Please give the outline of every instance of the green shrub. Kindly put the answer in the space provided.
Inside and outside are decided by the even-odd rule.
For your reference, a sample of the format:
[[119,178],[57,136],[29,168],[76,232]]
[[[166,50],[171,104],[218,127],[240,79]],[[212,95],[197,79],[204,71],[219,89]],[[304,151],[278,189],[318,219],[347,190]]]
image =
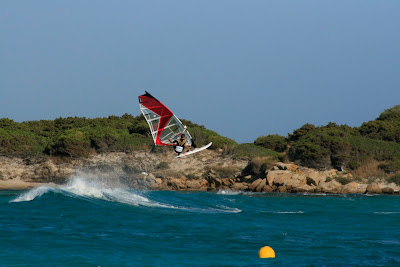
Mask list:
[[302,137],[306,135],[311,132],[313,132],[316,128],[314,125],[310,124],[307,123],[300,128],[294,131],[293,134],[288,134],[290,135],[288,137],[290,141],[296,141],[300,139]]
[[388,178],[387,181],[390,183],[394,183],[399,186],[400,186],[400,174],[395,174],[397,175],[394,175]]
[[398,138],[398,134],[400,130],[400,126],[399,123],[394,123],[390,121],[382,121],[376,120],[371,122],[363,123],[362,125],[359,129],[360,134],[365,137],[378,140],[391,141],[395,142],[400,140],[396,139]]
[[400,159],[395,159],[395,160],[383,163],[379,165],[379,168],[383,170],[386,173],[393,173],[399,171],[400,171]]
[[26,157],[35,156],[42,153],[47,145],[47,141],[44,137],[33,134],[20,128],[13,125],[14,130],[8,129],[4,129],[0,128],[0,153],[4,155],[9,155],[13,156]]
[[397,105],[393,107],[389,109],[388,109],[381,113],[378,119],[378,120],[395,121],[400,122],[400,105]]
[[151,134],[148,123],[146,121],[142,121],[138,123],[130,126],[128,128],[130,134],[136,133],[141,134],[147,136],[151,136]]
[[356,149],[358,153],[362,155],[366,155],[375,159],[379,161],[388,160],[392,160],[396,158],[400,158],[400,144],[393,142],[384,141],[380,140],[376,140],[364,137],[358,136],[349,136],[348,139],[352,146]]
[[295,161],[300,163],[300,164],[308,167],[317,168],[321,169],[331,167],[330,153],[331,155],[330,149],[323,146],[318,142],[316,142],[312,139],[302,138],[296,144],[291,146],[288,154],[291,161]]
[[80,129],[69,129],[64,132],[55,138],[52,143],[47,149],[48,153],[51,155],[57,155],[75,157],[85,157],[89,156],[90,152],[90,141],[89,137],[85,132]]
[[348,162],[347,166],[352,170],[354,170],[360,167],[361,165],[361,163],[357,161],[353,160],[352,160]]
[[340,184],[345,185],[351,182],[352,180],[351,178],[345,177],[337,177],[334,179],[340,183]]
[[255,145],[259,146],[279,152],[282,152],[286,150],[287,145],[287,141],[285,137],[278,135],[269,135],[265,136],[262,136],[257,138],[254,142]]

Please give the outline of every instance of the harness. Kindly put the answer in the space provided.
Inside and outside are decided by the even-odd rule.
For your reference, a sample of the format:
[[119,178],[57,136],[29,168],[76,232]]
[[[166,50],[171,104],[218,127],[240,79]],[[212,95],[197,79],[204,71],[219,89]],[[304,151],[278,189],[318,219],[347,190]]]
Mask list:
[[175,150],[175,152],[179,153],[183,152],[184,147],[186,142],[186,140],[181,139],[177,139],[176,141],[177,143],[174,148]]

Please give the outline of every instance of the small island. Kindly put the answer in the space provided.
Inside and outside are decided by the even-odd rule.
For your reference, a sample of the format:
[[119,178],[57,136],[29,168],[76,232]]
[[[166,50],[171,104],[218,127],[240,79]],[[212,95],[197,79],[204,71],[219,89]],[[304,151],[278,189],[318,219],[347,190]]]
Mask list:
[[368,194],[399,194],[400,188],[400,105],[386,110],[375,120],[363,123],[360,127],[352,127],[330,123],[324,126],[304,125],[287,136],[271,135],[258,137],[253,143],[240,144],[211,130],[187,120],[182,120],[198,145],[214,142],[210,149],[189,157],[178,160],[172,150],[164,147],[155,147],[149,133],[147,124],[142,115],[135,117],[128,114],[91,119],[74,117],[60,118],[53,120],[28,121],[19,123],[6,118],[0,119],[0,189],[25,189],[48,183],[62,184],[72,177],[100,177],[104,180],[137,189],[160,190],[189,190],[202,191],[219,190],[294,193],[322,193],[345,194],[351,193]]

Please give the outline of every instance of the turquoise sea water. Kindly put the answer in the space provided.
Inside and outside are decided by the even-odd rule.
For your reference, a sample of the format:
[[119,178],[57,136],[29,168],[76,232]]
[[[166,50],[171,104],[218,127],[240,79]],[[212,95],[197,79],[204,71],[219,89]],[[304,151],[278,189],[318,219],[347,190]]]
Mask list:
[[[77,266],[274,266],[400,266],[400,196],[395,196],[274,194],[268,193],[235,193],[223,191],[213,193],[201,192],[180,192],[140,191],[122,188],[108,187],[98,182],[89,182],[76,178],[68,184],[58,187],[42,187],[25,191],[0,191],[0,266]],[[268,245],[275,250],[276,259],[258,259],[258,249]]]

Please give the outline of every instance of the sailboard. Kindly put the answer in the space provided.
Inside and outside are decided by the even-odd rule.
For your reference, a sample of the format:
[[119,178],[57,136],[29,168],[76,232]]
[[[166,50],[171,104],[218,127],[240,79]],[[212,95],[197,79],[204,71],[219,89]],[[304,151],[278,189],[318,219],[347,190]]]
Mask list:
[[[192,137],[187,129],[175,114],[162,103],[145,90],[145,94],[139,96],[139,101],[140,109],[146,120],[149,126],[152,137],[155,145],[166,146],[173,146],[175,141],[183,134],[185,134],[186,140],[186,145],[196,148],[195,144]],[[205,149],[206,148],[201,147],[204,149],[194,149],[195,153]],[[171,141],[168,139],[171,138]]]
[[206,145],[199,148],[195,148],[194,150],[189,151],[185,153],[179,154],[181,155],[176,156],[176,158],[180,158],[196,153],[206,149],[212,145],[212,142],[211,142]]

